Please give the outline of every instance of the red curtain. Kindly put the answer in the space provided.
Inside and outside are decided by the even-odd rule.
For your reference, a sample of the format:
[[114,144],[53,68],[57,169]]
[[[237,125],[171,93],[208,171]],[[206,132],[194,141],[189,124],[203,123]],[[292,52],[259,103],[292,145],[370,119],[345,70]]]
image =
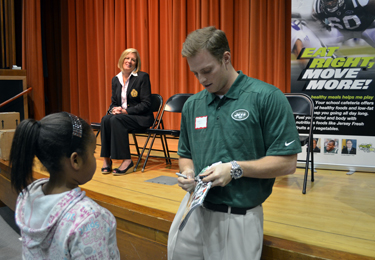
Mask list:
[[41,15],[40,0],[24,0],[22,3],[22,40],[22,59],[23,69],[27,71],[27,83],[28,87],[32,87],[33,91],[28,95],[29,109],[29,115],[37,119],[41,119],[45,114],[44,82],[43,71],[42,50],[41,27]]
[[[141,56],[142,70],[150,74],[152,92],[161,94],[165,102],[172,95],[178,93],[196,93],[203,89],[190,71],[185,59],[181,57],[182,44],[187,34],[196,29],[212,25],[225,31],[231,48],[233,66],[237,69],[252,77],[258,78],[276,86],[284,92],[288,92],[290,83],[290,52],[289,48],[291,0],[283,0],[279,1],[269,0],[260,1],[256,0],[67,0],[61,2],[61,39],[62,53],[61,58],[62,66],[62,99],[63,109],[78,115],[90,122],[99,122],[111,102],[111,80],[119,71],[117,64],[118,59],[123,50],[130,47],[137,48]],[[165,119],[166,127],[179,128],[179,116],[172,116]],[[26,66],[30,86],[43,92],[42,81],[29,78],[30,72]],[[38,14],[29,9],[25,9],[24,17],[32,14],[37,22]],[[43,102],[35,102],[36,111],[43,110]],[[31,3],[37,4],[39,0],[24,0],[24,5]],[[42,71],[41,63],[34,69],[38,72]],[[29,49],[25,48],[26,58],[30,55]],[[34,30],[38,30],[30,26],[24,30]],[[36,113],[37,120],[43,113]],[[39,36],[35,34],[35,41]]]

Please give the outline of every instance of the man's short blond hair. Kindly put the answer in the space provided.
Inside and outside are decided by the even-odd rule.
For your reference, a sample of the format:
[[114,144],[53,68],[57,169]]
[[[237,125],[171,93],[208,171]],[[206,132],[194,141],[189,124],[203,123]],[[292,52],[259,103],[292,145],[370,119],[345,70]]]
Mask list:
[[211,27],[207,27],[200,29],[196,30],[190,33],[183,44],[182,53],[181,51],[183,57],[192,57],[196,55],[200,51],[205,49],[212,55],[221,63],[223,56],[226,51],[230,52],[230,50],[227,38],[224,32],[220,30],[215,28],[214,26],[209,26]]

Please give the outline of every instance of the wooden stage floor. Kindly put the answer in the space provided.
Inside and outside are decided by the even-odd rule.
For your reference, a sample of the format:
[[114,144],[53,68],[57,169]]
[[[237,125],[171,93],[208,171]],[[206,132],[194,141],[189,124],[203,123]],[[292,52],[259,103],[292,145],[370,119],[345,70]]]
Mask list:
[[[315,175],[315,183],[308,182],[306,195],[302,195],[303,169],[297,169],[296,174],[277,178],[272,194],[264,204],[264,247],[262,259],[375,259],[375,173],[356,172],[352,175],[346,175],[345,171],[324,170],[318,169]],[[158,158],[150,158],[145,170],[141,172],[141,164],[136,171],[123,176],[103,175],[100,171],[103,162],[100,157],[100,146],[96,147],[97,169],[95,174],[90,182],[82,186],[89,196],[110,209],[118,220],[118,229],[122,230],[118,235],[118,241],[119,247],[125,246],[120,251],[123,259],[166,259],[167,231],[185,193],[177,184],[170,185],[148,182],[162,175],[173,181],[178,170],[178,160],[172,160],[172,165],[166,165],[165,160]],[[45,173],[36,165],[34,174],[36,178],[44,177]],[[177,144],[169,143],[171,150]],[[115,168],[121,161],[114,161]],[[134,164],[138,157],[133,157]],[[2,169],[7,169],[3,164]],[[5,185],[1,184],[0,189]]]

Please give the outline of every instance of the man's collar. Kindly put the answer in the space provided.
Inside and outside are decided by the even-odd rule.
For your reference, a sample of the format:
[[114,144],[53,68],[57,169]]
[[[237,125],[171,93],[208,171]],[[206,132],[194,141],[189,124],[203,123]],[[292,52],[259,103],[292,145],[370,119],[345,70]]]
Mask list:
[[238,75],[236,79],[228,91],[225,95],[227,98],[235,99],[238,99],[240,94],[240,90],[239,85],[240,87],[242,83],[246,78],[242,71],[237,71]]
[[[234,99],[238,99],[240,94],[240,88],[237,86],[240,86],[243,80],[246,79],[246,78],[242,71],[237,71],[239,75],[238,76],[228,91],[224,96],[227,98]],[[217,95],[215,94],[210,93],[207,91],[206,90],[208,104],[211,104],[215,99]]]

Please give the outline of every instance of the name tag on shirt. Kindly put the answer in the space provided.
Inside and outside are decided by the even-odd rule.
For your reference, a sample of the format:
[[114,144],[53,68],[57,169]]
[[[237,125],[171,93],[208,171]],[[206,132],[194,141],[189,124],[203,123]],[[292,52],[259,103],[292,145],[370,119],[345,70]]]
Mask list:
[[202,116],[204,117],[196,117],[195,122],[195,129],[202,129],[207,128],[207,116]]

